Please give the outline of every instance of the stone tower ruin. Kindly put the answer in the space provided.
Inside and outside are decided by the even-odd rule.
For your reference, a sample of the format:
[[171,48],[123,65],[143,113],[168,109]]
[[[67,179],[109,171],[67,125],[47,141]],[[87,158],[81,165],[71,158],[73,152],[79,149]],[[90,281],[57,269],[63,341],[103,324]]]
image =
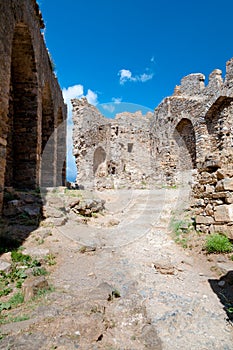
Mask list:
[[43,35],[44,23],[36,0],[0,0],[0,124],[0,213],[2,209],[4,188],[9,187],[24,189],[34,189],[40,186],[56,186],[65,184],[66,170],[66,128],[65,124],[67,112],[59,85],[54,73],[50,56],[44,42]]

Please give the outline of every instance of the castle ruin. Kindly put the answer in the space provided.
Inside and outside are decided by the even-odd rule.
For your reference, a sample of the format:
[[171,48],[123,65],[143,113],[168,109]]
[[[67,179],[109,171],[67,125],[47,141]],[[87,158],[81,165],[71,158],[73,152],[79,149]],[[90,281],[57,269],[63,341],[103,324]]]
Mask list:
[[11,187],[21,189],[34,189],[40,186],[53,186],[64,185],[66,174],[66,128],[65,124],[67,112],[59,85],[54,73],[51,58],[45,45],[43,35],[44,23],[36,0],[0,0],[0,97],[0,194],[0,213],[2,209],[4,188]]
[[142,116],[141,112],[131,113],[122,113],[114,119],[108,119],[102,116],[96,108],[88,104],[87,100],[73,100],[73,113],[74,129],[73,133],[74,145],[74,151],[78,172],[77,183],[87,188],[120,188],[125,187],[142,188],[165,184],[172,185],[184,181],[184,174],[192,174],[192,188],[193,196],[192,207],[196,215],[197,229],[207,232],[226,232],[231,239],[233,237],[233,104],[233,58],[226,64],[226,78],[222,79],[222,72],[217,69],[210,74],[207,86],[203,74],[191,74],[183,78],[180,86],[176,87],[173,95],[164,99],[155,110],[153,114]]
[[153,158],[150,152],[152,148],[151,138],[147,136],[150,134],[150,128],[152,113],[148,112],[144,117],[140,111],[134,114],[126,112],[116,115],[116,119],[108,119],[102,116],[98,110],[87,102],[86,97],[80,100],[72,99],[74,115],[73,119],[74,125],[74,155],[76,159],[78,174],[77,182],[87,188],[91,189],[94,187],[98,189],[105,188],[116,188],[128,187],[141,188],[143,183],[153,178]]

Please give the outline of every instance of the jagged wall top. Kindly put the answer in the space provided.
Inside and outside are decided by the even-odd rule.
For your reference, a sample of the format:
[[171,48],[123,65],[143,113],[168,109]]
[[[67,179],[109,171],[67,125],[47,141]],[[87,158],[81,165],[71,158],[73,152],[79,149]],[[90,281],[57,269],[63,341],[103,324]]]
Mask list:
[[190,74],[182,78],[180,86],[176,86],[174,92],[174,96],[187,96],[195,98],[203,97],[204,98],[208,96],[219,94],[227,95],[229,92],[229,88],[233,88],[233,58],[226,63],[226,73],[225,80],[223,80],[222,73],[221,69],[215,69],[209,76],[208,85],[205,85],[205,77],[203,74],[199,73],[194,74]]
[[135,112],[127,112],[127,111],[116,114],[114,119],[104,117],[96,107],[89,103],[86,97],[79,99],[72,99],[71,101],[73,108],[73,119],[74,123],[80,123],[82,118],[82,123],[85,120],[90,123],[96,121],[101,123],[106,124],[112,123],[110,124],[127,123],[125,124],[131,123],[135,124],[148,123],[151,119],[154,113],[148,112],[144,116],[140,110]]

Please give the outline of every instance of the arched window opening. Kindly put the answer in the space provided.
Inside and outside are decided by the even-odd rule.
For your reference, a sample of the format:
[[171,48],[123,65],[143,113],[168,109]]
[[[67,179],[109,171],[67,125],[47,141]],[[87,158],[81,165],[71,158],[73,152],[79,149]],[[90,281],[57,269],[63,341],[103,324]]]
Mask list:
[[231,117],[233,113],[233,98],[222,96],[221,95],[211,107],[207,113],[205,117],[208,134],[210,143],[210,147],[209,152],[212,156],[216,156],[220,155],[223,149],[225,153],[232,149],[233,143],[231,127],[232,124]]

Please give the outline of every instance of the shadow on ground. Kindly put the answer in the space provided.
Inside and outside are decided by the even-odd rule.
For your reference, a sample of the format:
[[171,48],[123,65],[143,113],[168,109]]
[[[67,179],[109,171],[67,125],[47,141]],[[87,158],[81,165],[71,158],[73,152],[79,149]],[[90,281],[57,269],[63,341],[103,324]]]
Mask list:
[[3,215],[0,219],[0,255],[8,251],[19,248],[31,233],[33,231],[38,228],[42,219],[42,202],[41,195],[39,191],[19,191],[11,189],[5,191],[4,196],[4,200]]
[[229,271],[226,275],[223,276],[219,279],[209,279],[208,282],[209,282],[212,289],[217,295],[220,301],[223,305],[226,313],[228,317],[228,320],[233,322],[233,271]]

